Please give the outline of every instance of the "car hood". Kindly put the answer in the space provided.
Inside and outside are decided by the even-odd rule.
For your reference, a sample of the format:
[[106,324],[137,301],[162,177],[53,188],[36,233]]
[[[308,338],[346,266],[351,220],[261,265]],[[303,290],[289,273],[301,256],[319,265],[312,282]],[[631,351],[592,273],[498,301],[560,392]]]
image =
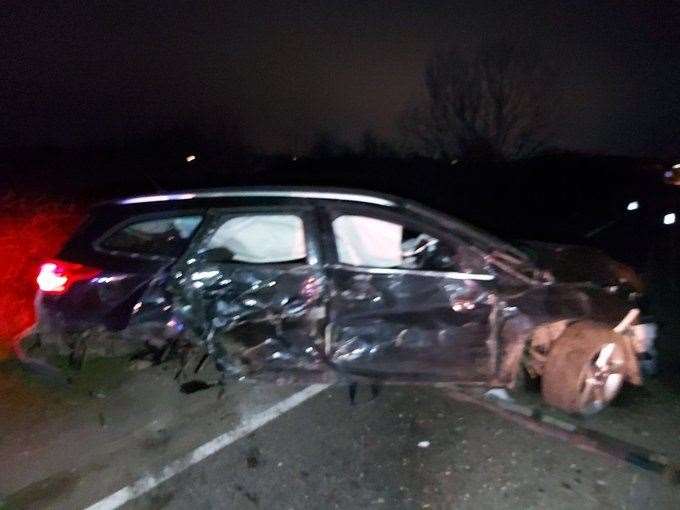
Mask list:
[[589,282],[601,287],[627,286],[640,293],[645,289],[642,281],[632,268],[615,260],[599,249],[587,246],[557,244],[532,241],[526,241],[522,243],[522,248],[536,266],[551,273],[557,281],[562,283]]

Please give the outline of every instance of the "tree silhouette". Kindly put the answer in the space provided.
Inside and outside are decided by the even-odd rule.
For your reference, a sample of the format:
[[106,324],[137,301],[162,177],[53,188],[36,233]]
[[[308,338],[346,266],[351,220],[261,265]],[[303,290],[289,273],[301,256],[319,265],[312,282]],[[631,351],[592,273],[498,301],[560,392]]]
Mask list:
[[427,155],[459,159],[515,159],[530,156],[545,150],[555,140],[554,117],[558,100],[554,85],[554,75],[547,66],[536,57],[507,44],[483,46],[470,57],[455,49],[435,55],[427,64],[424,75],[427,94],[427,103],[409,108],[401,119],[401,130],[405,137],[407,148]]

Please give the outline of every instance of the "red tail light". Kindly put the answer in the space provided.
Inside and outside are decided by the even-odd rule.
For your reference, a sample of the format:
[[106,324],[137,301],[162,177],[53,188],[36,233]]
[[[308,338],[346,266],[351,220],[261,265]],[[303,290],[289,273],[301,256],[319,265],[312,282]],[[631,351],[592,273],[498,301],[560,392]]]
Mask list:
[[72,285],[78,281],[87,280],[95,277],[101,273],[100,269],[87,266],[80,264],[56,260],[49,260],[41,265],[39,273],[36,280],[41,291],[53,294],[61,294],[67,291]]

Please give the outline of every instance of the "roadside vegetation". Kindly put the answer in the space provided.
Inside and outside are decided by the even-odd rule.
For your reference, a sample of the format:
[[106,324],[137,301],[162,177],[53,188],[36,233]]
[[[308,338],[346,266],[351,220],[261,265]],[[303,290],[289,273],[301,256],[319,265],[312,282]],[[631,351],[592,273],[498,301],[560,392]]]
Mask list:
[[33,299],[35,295],[35,278],[40,262],[55,255],[60,246],[77,225],[82,215],[80,207],[52,198],[19,197],[13,193],[0,196],[0,275],[0,353],[0,359],[9,355],[11,351],[11,343],[14,338],[33,323]]

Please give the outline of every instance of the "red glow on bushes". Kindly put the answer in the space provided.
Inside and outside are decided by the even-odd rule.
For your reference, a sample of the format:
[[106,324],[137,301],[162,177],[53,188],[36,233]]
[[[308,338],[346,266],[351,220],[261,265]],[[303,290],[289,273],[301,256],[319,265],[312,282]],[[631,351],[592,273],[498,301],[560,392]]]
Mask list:
[[41,262],[57,253],[79,222],[82,215],[80,208],[53,200],[22,199],[12,195],[0,196],[0,286],[0,342],[8,342],[34,322],[33,303],[36,290],[35,278],[39,271]]

